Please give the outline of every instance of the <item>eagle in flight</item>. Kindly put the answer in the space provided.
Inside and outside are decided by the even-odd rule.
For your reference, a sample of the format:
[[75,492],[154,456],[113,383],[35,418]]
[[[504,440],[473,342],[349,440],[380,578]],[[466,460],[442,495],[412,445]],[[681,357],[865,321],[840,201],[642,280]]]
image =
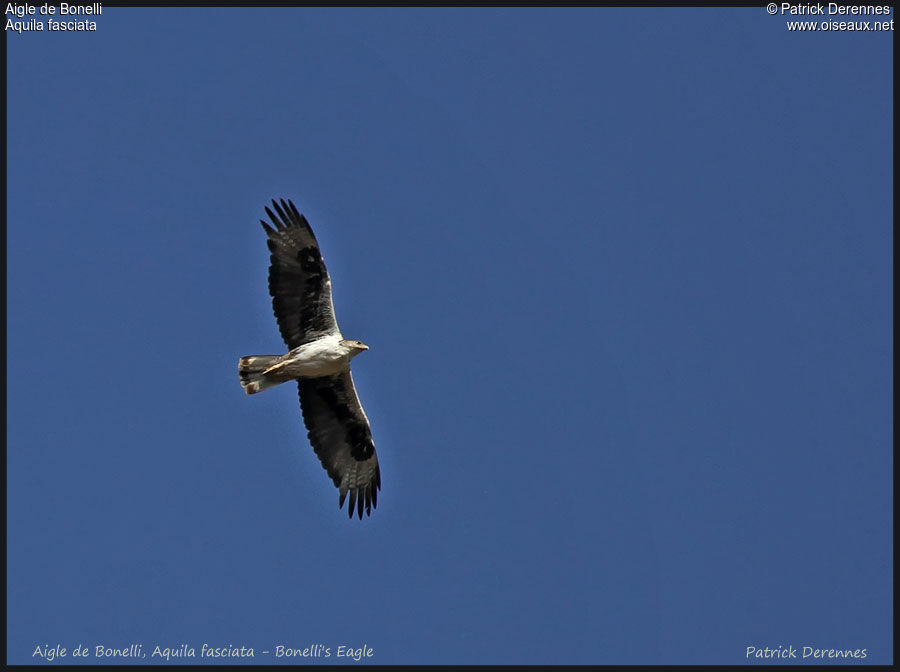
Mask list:
[[280,331],[290,352],[283,355],[254,355],[240,358],[238,367],[241,385],[247,394],[253,394],[290,380],[297,380],[302,413],[312,447],[339,491],[339,508],[349,493],[349,514],[352,519],[355,510],[361,520],[364,508],[368,516],[375,507],[380,486],[380,471],[368,420],[361,406],[350,372],[350,359],[369,348],[359,341],[343,339],[335,317],[330,278],[311,227],[293,203],[282,199],[279,203],[272,201],[273,210],[264,207],[275,228],[260,220],[268,238],[267,243],[271,252],[268,282],[273,307]]

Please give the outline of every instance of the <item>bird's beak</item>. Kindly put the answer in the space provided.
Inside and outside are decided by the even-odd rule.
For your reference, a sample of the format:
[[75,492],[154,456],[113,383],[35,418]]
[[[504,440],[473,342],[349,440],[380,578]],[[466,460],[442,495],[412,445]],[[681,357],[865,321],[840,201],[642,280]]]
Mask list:
[[370,348],[367,345],[360,343],[360,349],[363,350],[367,350]]

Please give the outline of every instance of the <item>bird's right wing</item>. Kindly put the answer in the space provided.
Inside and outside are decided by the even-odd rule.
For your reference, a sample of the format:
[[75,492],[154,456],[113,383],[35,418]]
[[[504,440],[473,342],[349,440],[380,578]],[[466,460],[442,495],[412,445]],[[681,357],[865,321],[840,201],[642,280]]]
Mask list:
[[326,335],[340,332],[335,318],[330,279],[314,235],[306,219],[289,199],[286,203],[282,198],[280,205],[273,200],[272,204],[277,216],[267,206],[265,209],[275,228],[260,220],[268,238],[267,244],[271,253],[269,273],[269,286],[274,312],[283,338],[290,350]]

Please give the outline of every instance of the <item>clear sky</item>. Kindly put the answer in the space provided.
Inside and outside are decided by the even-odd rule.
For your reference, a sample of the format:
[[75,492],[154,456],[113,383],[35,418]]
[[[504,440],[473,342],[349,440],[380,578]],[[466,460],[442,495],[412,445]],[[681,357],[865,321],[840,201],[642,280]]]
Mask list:
[[[104,7],[95,32],[8,34],[8,408],[8,662],[33,663],[35,646],[65,646],[70,664],[75,646],[141,647],[148,663],[154,648],[208,647],[254,647],[254,663],[277,663],[275,647],[325,646],[331,655],[288,661],[335,663],[339,646],[372,648],[368,663],[744,663],[748,646],[864,650],[867,664],[892,662],[892,191],[893,105],[892,32],[793,33],[763,9],[181,9]],[[342,332],[371,346],[352,365],[380,458],[383,487],[372,517],[351,522],[307,441],[293,384],[248,397],[237,382],[239,356],[283,352],[266,286],[268,254],[258,218],[273,197],[291,198],[313,225],[329,268]]]

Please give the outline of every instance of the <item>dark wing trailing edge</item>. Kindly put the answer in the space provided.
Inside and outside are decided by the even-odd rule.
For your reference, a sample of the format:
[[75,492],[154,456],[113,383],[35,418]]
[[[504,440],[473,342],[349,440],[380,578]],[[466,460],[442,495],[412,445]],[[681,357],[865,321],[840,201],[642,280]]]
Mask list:
[[352,519],[355,510],[361,520],[364,507],[368,516],[377,503],[377,492],[380,488],[380,472],[368,420],[360,404],[349,370],[336,375],[298,380],[299,391],[302,413],[310,442],[324,467],[339,490],[339,507],[343,506],[344,501],[349,491],[349,514]]
[[274,311],[282,337],[290,349],[339,331],[334,314],[330,280],[315,237],[307,221],[292,202],[281,199],[280,204],[273,200],[274,213],[269,207],[264,208],[275,228],[260,219],[268,237],[267,244],[271,252],[268,284]]

